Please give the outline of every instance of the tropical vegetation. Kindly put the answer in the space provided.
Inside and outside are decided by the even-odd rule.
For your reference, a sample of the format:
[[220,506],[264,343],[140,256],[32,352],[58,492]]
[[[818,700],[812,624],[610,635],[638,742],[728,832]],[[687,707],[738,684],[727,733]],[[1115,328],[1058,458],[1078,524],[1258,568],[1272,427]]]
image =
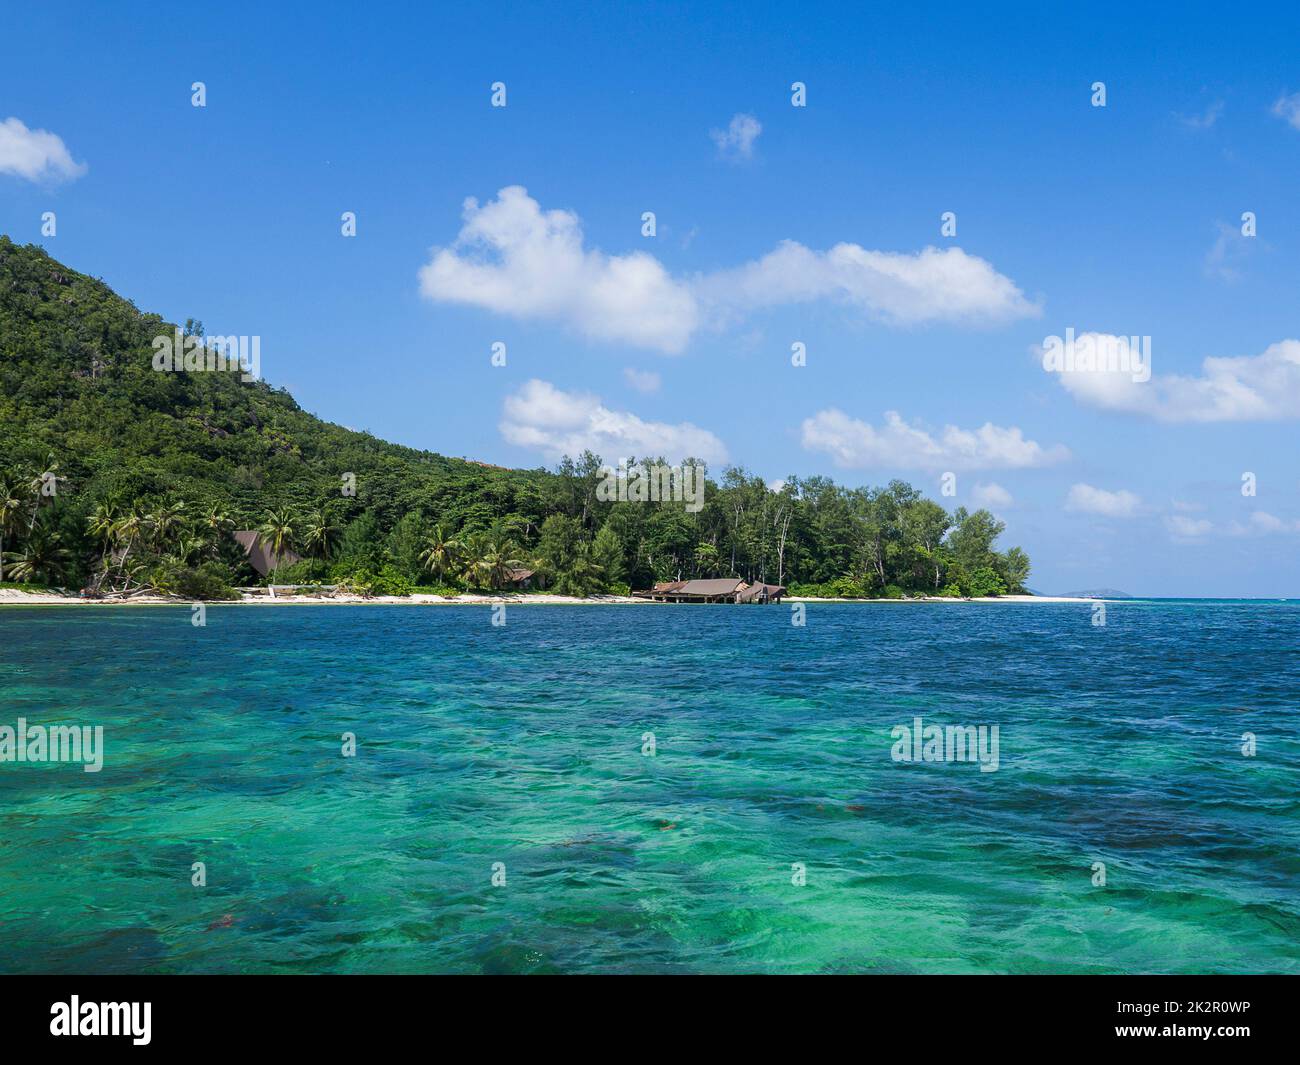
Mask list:
[[[152,369],[152,340],[175,328],[156,315],[142,313],[102,283],[57,263],[41,249],[0,238],[0,580],[126,595],[146,588],[189,597],[218,598],[259,581],[232,533],[253,529],[280,559],[292,551],[300,560],[278,565],[268,579],[278,584],[330,583],[374,593],[405,594],[419,587],[445,591],[511,587],[520,571],[532,571],[535,586],[566,595],[624,592],[663,580],[729,576],[786,585],[795,593],[856,597],[967,596],[1023,591],[1030,561],[1021,549],[996,547],[1005,526],[986,510],[950,512],[901,480],[882,487],[844,487],[820,475],[770,484],[740,468],[729,467],[707,478],[704,507],[694,514],[681,503],[625,503],[600,499],[601,459],[590,452],[561,461],[555,469],[511,470],[405,447],[313,417],[285,391],[222,372],[162,373]],[[190,319],[183,328],[188,335],[203,336],[203,325]]]

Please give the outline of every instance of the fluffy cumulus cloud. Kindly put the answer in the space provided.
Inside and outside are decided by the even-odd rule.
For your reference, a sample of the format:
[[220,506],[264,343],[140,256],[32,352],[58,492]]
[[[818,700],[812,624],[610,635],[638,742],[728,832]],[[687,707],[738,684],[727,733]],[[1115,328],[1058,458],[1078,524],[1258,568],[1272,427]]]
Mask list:
[[1011,507],[1013,503],[1013,498],[1010,492],[1002,486],[996,483],[977,483],[974,487],[971,494],[973,503],[978,507],[997,509],[1005,509]]
[[1125,518],[1137,516],[1141,505],[1141,498],[1129,490],[1110,491],[1082,483],[1076,483],[1070,488],[1065,505],[1067,511],[1092,514],[1113,518]]
[[10,174],[34,182],[54,182],[71,181],[87,172],[87,165],[75,161],[63,141],[58,135],[43,129],[30,129],[17,117],[11,117],[0,123],[0,173]]
[[[1102,368],[1055,373],[1061,385],[1079,401],[1097,408],[1142,415],[1165,422],[1215,422],[1280,420],[1300,417],[1300,340],[1287,339],[1271,345],[1258,356],[1204,358],[1199,375],[1185,375],[1152,373],[1145,382],[1124,368]],[[1126,340],[1105,334],[1090,334],[1123,348]]]
[[895,411],[885,411],[884,424],[878,428],[833,408],[821,411],[802,422],[802,442],[804,449],[828,453],[841,468],[945,471],[1042,467],[1069,457],[1067,449],[1059,445],[1048,448],[1024,437],[1021,428],[1001,427],[988,423],[972,431],[949,425],[936,434],[918,425],[909,424]]
[[486,204],[465,200],[463,226],[451,246],[436,248],[419,274],[421,293],[431,301],[469,305],[516,317],[558,321],[595,341],[612,341],[676,354],[703,325],[722,326],[756,310],[821,300],[836,301],[893,324],[994,322],[1035,315],[1039,312],[1014,283],[986,261],[956,248],[928,248],[916,253],[877,252],[846,242],[820,252],[788,240],[758,260],[703,276],[674,277],[656,258],[642,251],[612,256],[586,245],[578,216],[565,210],[545,210],[521,187],[512,185]]
[[710,135],[716,145],[720,156],[735,161],[744,161],[752,158],[754,143],[762,130],[762,125],[753,115],[745,113],[737,113],[731,120],[726,130],[715,129],[710,131]]
[[839,243],[823,253],[793,241],[783,241],[776,249],[755,261],[701,278],[698,289],[706,305],[733,313],[820,300],[840,301],[898,326],[932,322],[990,322],[1037,316],[1041,309],[1027,299],[1013,281],[997,272],[991,264],[956,247],[943,249],[928,247],[917,253],[871,251],[853,243]]
[[506,398],[499,428],[506,441],[555,459],[567,454],[575,457],[588,449],[612,464],[625,457],[652,458],[663,457],[674,463],[686,458],[699,458],[711,464],[722,464],[728,457],[722,441],[711,432],[687,422],[673,424],[644,420],[629,412],[610,410],[595,394],[562,391],[546,381],[532,379]]
[[1229,525],[1227,531],[1234,536],[1262,536],[1295,532],[1300,530],[1300,521],[1287,521],[1265,511],[1253,511],[1246,522],[1234,521]]
[[473,305],[513,316],[562,320],[593,340],[622,342],[672,353],[681,350],[700,322],[695,299],[687,286],[673,279],[655,257],[641,251],[615,257],[585,247],[580,221],[571,211],[546,211],[518,185],[502,189],[495,200],[481,206],[473,197],[464,203],[464,223],[453,246],[437,249],[419,274],[421,292],[431,300]]
[[1182,514],[1174,514],[1166,517],[1165,522],[1170,535],[1176,540],[1195,540],[1203,538],[1213,531],[1213,525],[1209,520],[1192,518]]

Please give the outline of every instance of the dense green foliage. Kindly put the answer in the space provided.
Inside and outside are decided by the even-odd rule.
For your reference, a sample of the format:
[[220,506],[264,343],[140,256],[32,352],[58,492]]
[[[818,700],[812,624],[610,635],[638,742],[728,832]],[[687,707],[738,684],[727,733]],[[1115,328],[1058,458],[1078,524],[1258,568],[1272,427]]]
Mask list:
[[[986,511],[949,513],[899,480],[881,489],[846,489],[823,477],[791,478],[777,490],[733,467],[707,483],[704,509],[690,514],[681,503],[643,504],[599,501],[600,459],[588,453],[550,470],[509,470],[406,448],[320,420],[300,408],[288,393],[228,372],[157,372],[152,365],[154,337],[172,335],[174,325],[141,312],[102,283],[57,264],[41,249],[0,238],[0,547],[6,579],[120,590],[149,586],[187,596],[217,597],[225,586],[257,581],[230,532],[257,529],[268,543],[304,556],[272,575],[276,583],[339,582],[376,593],[405,594],[416,586],[500,588],[522,567],[553,591],[580,595],[648,586],[656,580],[733,575],[823,594],[871,596],[996,594],[1023,589],[1030,563],[1018,547],[1001,554],[994,545],[1004,526]],[[202,326],[189,321],[185,332],[202,336]]]

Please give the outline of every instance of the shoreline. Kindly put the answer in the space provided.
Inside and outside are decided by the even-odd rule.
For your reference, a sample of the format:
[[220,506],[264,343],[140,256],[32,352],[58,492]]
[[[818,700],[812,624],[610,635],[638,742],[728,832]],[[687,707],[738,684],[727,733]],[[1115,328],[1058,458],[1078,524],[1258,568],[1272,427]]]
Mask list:
[[[141,595],[128,598],[83,599],[73,593],[33,592],[16,589],[0,589],[0,606],[34,606],[38,605],[102,607],[125,606],[189,606],[202,601],[206,606],[297,606],[360,605],[460,606],[507,604],[512,605],[634,605],[689,606],[702,604],[668,604],[637,597],[616,595],[597,595],[585,598],[531,593],[499,594],[464,593],[454,598],[418,593],[407,597],[387,596],[362,597],[353,595],[296,595],[275,597],[245,594],[238,600],[195,600],[156,595]],[[868,604],[952,603],[1084,603],[1107,602],[1101,599],[1020,595],[965,599],[931,596],[906,599],[853,599],[786,596],[782,603],[830,603],[834,602]]]

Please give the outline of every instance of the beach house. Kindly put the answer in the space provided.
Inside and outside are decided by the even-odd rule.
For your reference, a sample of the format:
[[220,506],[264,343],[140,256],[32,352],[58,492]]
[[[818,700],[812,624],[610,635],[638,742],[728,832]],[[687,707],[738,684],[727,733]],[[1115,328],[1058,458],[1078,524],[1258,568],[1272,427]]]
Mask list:
[[657,583],[650,590],[634,592],[634,596],[662,602],[731,603],[758,603],[779,602],[788,590],[783,586],[760,583],[750,583],[738,578],[720,578]]
[[277,557],[256,530],[238,530],[233,533],[235,539],[244,550],[250,565],[260,576],[266,577],[278,568],[294,564],[300,560],[300,556],[290,550]]

